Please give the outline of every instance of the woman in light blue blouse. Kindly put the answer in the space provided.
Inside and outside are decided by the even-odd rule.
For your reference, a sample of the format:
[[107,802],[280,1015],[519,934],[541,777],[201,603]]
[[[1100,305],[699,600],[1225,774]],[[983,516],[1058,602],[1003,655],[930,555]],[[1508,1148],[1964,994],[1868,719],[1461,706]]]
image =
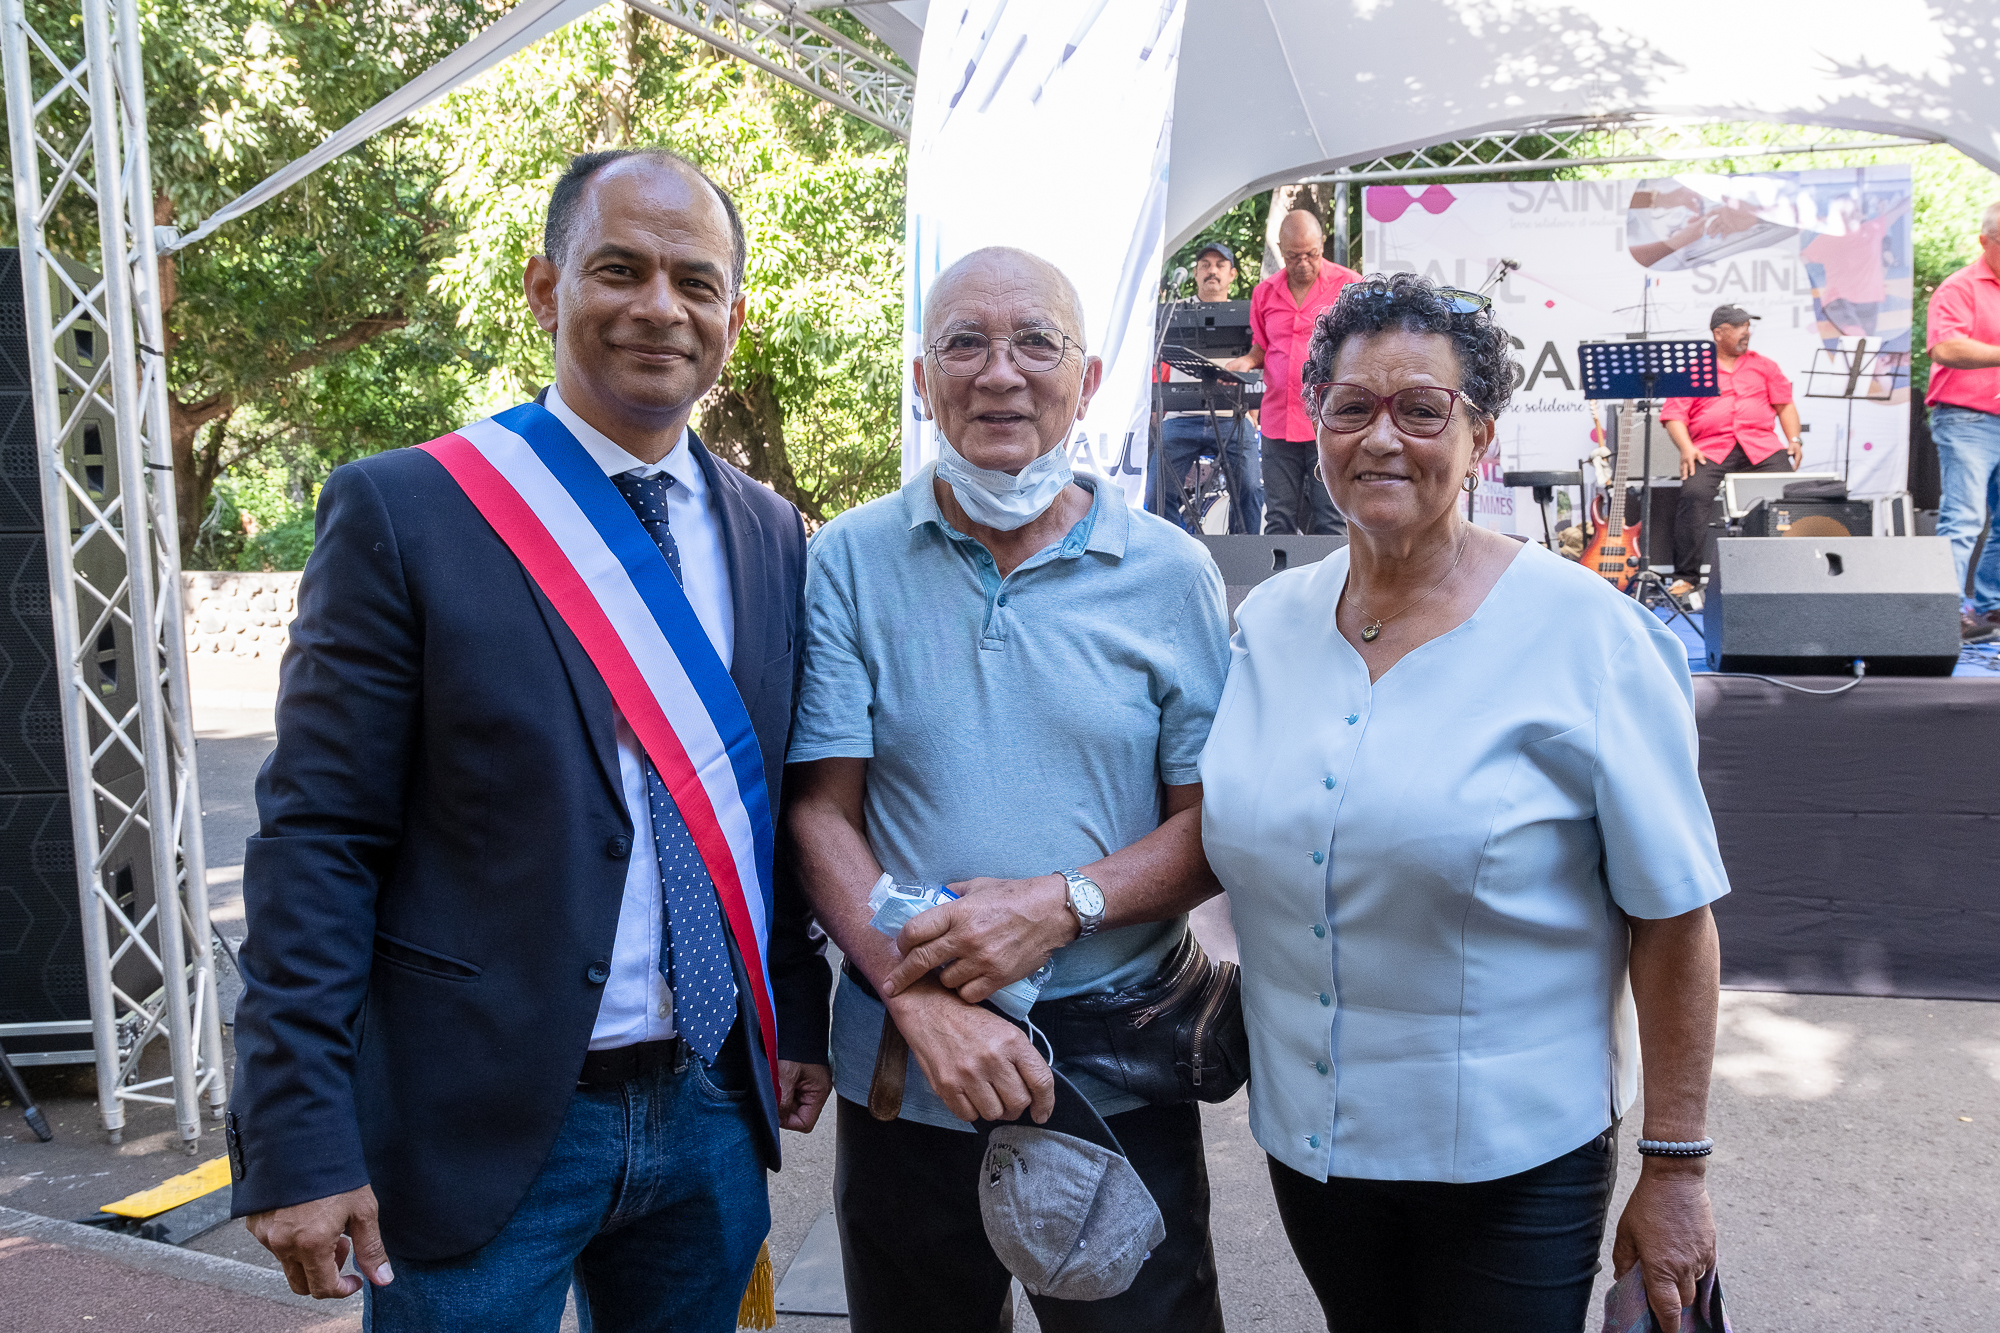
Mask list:
[[1615,1175],[1616,1122],[1636,1096],[1642,1036],[1646,1087],[1642,1174],[1618,1225],[1614,1268],[1642,1265],[1652,1307],[1670,1332],[1715,1254],[1703,1132],[1717,1002],[1718,950],[1708,904],[1728,890],[1697,769],[1691,685],[1682,644],[1651,614],[1578,565],[1464,521],[1464,500],[1511,390],[1513,368],[1486,301],[1403,273],[1351,285],[1317,323],[1304,378],[1325,484],[1351,526],[1347,550],[1264,583],[1240,606],[1231,671],[1201,766],[1206,854],[1232,899],[1252,1052],[1251,1117],[1289,1237],[1336,1333],[1582,1329]]

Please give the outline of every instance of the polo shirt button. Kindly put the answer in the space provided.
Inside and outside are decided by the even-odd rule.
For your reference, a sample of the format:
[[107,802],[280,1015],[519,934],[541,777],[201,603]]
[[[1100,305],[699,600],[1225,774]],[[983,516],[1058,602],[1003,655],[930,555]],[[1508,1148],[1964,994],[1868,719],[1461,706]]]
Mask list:
[[1315,1061],[1316,1071],[1321,1075],[1326,1075],[1329,1071],[1329,1066],[1327,1062],[1323,1060]]
[[609,839],[605,845],[605,853],[607,858],[615,860],[623,859],[629,855],[631,848],[630,839],[622,835],[616,835]]
[[1312,929],[1315,936],[1319,938],[1324,938],[1326,934],[1326,927],[1322,924],[1313,924]]
[[1315,865],[1323,863],[1324,855],[1321,851],[1315,850],[1308,854]]
[[997,597],[997,604],[1003,607],[1008,605],[1008,595],[1002,594]]
[[1307,1145],[1311,1148],[1316,1149],[1320,1147],[1321,1137],[1316,1134],[1307,1136]]
[[1328,776],[1323,779],[1323,786],[1327,789],[1333,789],[1337,783],[1333,776]]
[[1332,998],[1330,994],[1325,992],[1320,992],[1317,997],[1322,1007],[1330,1007],[1332,1003]]
[[610,970],[607,963],[603,960],[597,960],[590,963],[585,972],[586,981],[593,985],[603,985],[608,981]]

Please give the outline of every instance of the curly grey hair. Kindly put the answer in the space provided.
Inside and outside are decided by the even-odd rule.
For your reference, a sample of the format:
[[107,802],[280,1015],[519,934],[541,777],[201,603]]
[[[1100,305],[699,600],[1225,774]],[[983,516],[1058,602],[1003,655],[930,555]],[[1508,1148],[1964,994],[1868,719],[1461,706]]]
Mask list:
[[1490,309],[1464,313],[1455,310],[1436,284],[1412,271],[1373,275],[1345,287],[1336,303],[1318,315],[1301,379],[1306,410],[1312,412],[1310,385],[1333,381],[1333,366],[1341,346],[1351,335],[1370,336],[1387,331],[1436,334],[1451,340],[1461,368],[1459,389],[1474,408],[1491,419],[1506,408],[1514,389],[1515,375],[1507,333],[1493,319]]

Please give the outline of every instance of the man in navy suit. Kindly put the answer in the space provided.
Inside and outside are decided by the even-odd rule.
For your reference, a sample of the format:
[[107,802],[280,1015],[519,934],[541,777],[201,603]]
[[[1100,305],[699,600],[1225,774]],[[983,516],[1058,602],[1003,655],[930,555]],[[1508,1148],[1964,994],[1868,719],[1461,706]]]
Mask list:
[[[827,1096],[828,969],[801,895],[778,873],[765,958],[747,958],[680,808],[565,614],[433,453],[398,449],[338,469],[325,486],[278,703],[278,744],[259,780],[260,829],[247,846],[237,1081],[228,1124],[236,1209],[301,1294],[338,1298],[366,1288],[373,1330],[555,1330],[573,1277],[596,1329],[729,1329],[770,1220],[763,1172],[779,1167],[779,1127],[810,1131]],[[744,230],[728,194],[672,153],[639,150],[578,157],[553,193],[542,255],[525,270],[527,302],[554,342],[556,382],[535,407],[507,413],[556,433],[605,501],[604,470],[670,568],[742,702],[775,810],[791,714],[805,535],[796,509],[708,452],[686,427],[694,405],[716,381],[743,323]],[[756,1008],[766,967],[775,1001],[777,1051],[768,1051]],[[350,1252],[362,1277],[339,1273]]]

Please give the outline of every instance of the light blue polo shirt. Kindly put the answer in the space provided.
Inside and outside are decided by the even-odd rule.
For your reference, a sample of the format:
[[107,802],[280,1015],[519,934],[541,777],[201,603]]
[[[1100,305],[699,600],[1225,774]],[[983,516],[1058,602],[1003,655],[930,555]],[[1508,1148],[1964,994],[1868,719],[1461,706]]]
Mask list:
[[[1228,667],[1227,614],[1221,577],[1200,543],[1162,519],[1129,509],[1116,487],[1079,475],[1094,503],[1063,540],[1034,555],[1003,580],[986,548],[945,522],[926,467],[900,490],[833,519],[809,545],[803,671],[788,763],[843,757],[870,759],[864,810],[870,844],[881,866],[899,880],[935,884],[982,876],[1025,878],[1086,864],[1140,840],[1161,821],[1162,786],[1193,783]],[[1044,998],[1118,989],[1154,976],[1185,930],[1185,918],[1112,930],[1060,950]],[[880,1038],[882,1008],[843,978],[834,1005],[832,1046],[837,1091],[865,1104]],[[966,1128],[938,1099],[911,1058],[902,1117],[941,1127]],[[1103,1115],[1137,1108],[1140,1099],[1073,1073],[1057,1060]]]

